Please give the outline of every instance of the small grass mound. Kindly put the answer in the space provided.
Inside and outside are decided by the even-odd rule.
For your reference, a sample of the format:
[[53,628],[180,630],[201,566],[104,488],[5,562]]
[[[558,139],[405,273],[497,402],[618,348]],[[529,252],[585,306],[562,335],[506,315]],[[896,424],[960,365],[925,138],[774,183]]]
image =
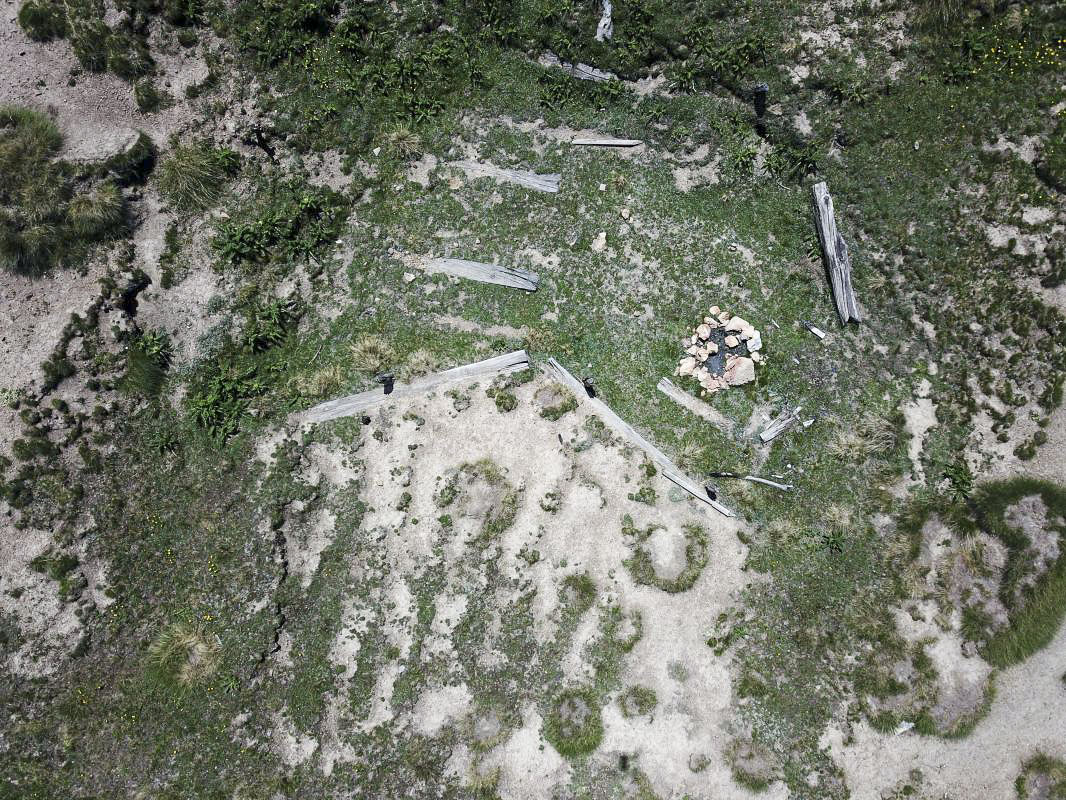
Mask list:
[[623,716],[630,718],[649,714],[657,705],[657,696],[654,690],[644,686],[631,686],[620,695],[618,700]]
[[226,148],[215,148],[204,142],[178,146],[161,164],[159,170],[159,187],[162,194],[175,208],[185,211],[203,210],[212,206],[217,200],[226,182],[236,174],[240,167],[240,158],[235,152]]
[[500,535],[510,527],[517,514],[519,493],[506,479],[499,467],[486,458],[476,462],[464,464],[449,474],[436,497],[436,503],[441,509],[455,506],[459,517],[473,521],[478,527],[476,538],[486,540]]
[[90,246],[121,231],[125,220],[125,203],[117,185],[109,180],[93,185],[93,171],[77,174],[72,166],[54,159],[62,144],[62,136],[53,120],[41,112],[17,106],[2,106],[0,110],[0,266],[11,271],[37,276],[57,266],[76,264],[87,252]]
[[1022,771],[1016,780],[1016,789],[1019,800],[1066,800],[1066,762],[1039,753],[1024,763]]
[[148,658],[158,677],[165,682],[184,688],[189,688],[206,680],[216,672],[219,664],[220,648],[217,639],[209,635],[200,627],[189,623],[182,622],[169,625],[157,637],[148,648]]
[[642,530],[635,527],[628,514],[623,520],[623,534],[634,539],[634,554],[624,562],[634,581],[641,584],[653,586],[669,593],[678,593],[690,589],[697,581],[708,561],[708,545],[706,533],[697,525],[686,525],[682,531],[684,538],[684,566],[675,570],[676,565],[665,564],[666,559],[659,557],[651,551],[657,543],[652,538],[668,536],[667,530],[661,526],[652,525]]
[[593,752],[602,740],[603,728],[600,708],[593,693],[586,689],[570,689],[562,692],[553,700],[543,728],[543,735],[561,755],[569,757],[581,756]]

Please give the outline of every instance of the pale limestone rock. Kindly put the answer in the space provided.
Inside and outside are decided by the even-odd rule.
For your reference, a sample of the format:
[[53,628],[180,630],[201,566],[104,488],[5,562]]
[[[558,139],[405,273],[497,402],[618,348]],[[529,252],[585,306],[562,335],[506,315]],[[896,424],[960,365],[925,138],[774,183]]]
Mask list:
[[606,248],[606,231],[600,231],[589,247],[595,252],[603,252]]
[[710,315],[716,317],[720,314],[722,310],[719,306],[715,305],[709,309]]
[[724,342],[725,345],[730,348],[738,346],[740,341],[738,337],[734,335],[730,335],[725,337]]
[[717,354],[719,350],[717,343],[713,342],[709,342],[706,346],[706,350],[709,355]]
[[747,342],[747,347],[750,353],[760,350],[762,346],[761,334],[756,330]]
[[692,375],[696,367],[696,358],[688,357],[681,360],[678,371],[679,376],[685,376]]
[[732,360],[730,364],[727,368],[724,376],[728,384],[733,386],[745,384],[755,380],[755,365],[753,360],[745,357],[740,357]]
[[705,324],[702,324],[697,327],[696,332],[697,336],[702,340],[706,340],[710,335],[711,330],[709,326]]
[[739,332],[744,330],[744,329],[752,327],[746,320],[738,316],[732,316],[725,325],[725,330]]

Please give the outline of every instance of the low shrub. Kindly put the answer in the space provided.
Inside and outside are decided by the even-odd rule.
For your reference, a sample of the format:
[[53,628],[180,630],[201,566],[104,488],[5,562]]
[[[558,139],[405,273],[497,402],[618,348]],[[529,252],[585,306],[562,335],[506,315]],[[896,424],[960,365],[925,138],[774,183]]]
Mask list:
[[159,188],[164,197],[176,208],[186,211],[204,210],[216,202],[226,182],[238,172],[240,167],[240,156],[227,148],[215,148],[204,141],[176,147],[159,167]]

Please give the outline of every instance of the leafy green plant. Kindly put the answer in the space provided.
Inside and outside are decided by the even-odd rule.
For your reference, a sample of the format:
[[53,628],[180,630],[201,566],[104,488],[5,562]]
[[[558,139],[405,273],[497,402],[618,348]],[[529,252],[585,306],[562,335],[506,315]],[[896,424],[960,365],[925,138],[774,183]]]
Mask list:
[[67,35],[68,27],[65,10],[62,3],[51,0],[31,0],[22,5],[19,10],[17,19],[20,26],[33,41],[45,42],[63,38]]

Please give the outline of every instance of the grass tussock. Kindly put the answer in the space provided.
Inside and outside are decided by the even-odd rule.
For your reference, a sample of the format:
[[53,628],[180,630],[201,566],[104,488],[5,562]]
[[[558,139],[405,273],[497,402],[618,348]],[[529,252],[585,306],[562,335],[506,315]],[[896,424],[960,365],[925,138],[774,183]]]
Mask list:
[[365,335],[350,347],[351,364],[356,370],[366,373],[378,373],[390,366],[394,361],[396,356],[392,347],[380,337],[372,335]]
[[4,105],[0,109],[0,267],[23,274],[38,275],[58,266],[76,263],[88,250],[90,245],[122,230],[125,217],[125,204],[118,186],[111,180],[92,186],[92,174],[76,174],[71,166],[55,159],[64,141],[59,129],[49,116],[33,109]]
[[194,211],[208,209],[217,201],[226,182],[236,174],[240,165],[239,155],[226,148],[215,148],[202,142],[177,147],[161,164],[159,170],[159,187],[162,194],[174,207],[184,211]]
[[148,659],[161,678],[182,688],[188,688],[201,683],[211,677],[218,669],[220,657],[220,647],[216,637],[211,636],[202,627],[189,623],[182,622],[171,624],[163,630],[149,646]]

